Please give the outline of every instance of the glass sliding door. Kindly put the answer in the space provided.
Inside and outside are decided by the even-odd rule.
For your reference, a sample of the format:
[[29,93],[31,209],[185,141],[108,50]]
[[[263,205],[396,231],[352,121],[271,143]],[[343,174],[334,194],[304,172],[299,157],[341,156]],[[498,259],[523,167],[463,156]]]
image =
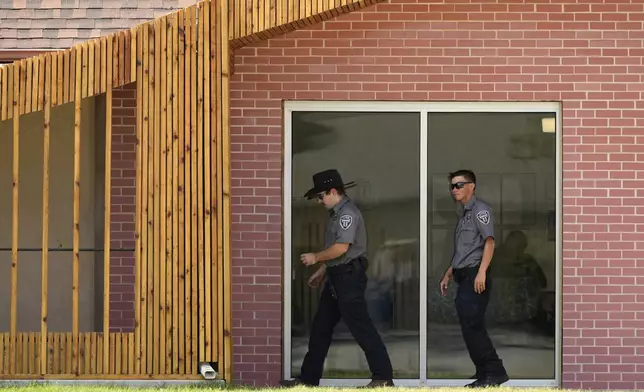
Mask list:
[[556,246],[555,223],[556,197],[556,136],[553,132],[556,113],[446,113],[430,112],[428,116],[427,159],[428,193],[430,204],[427,217],[428,233],[427,376],[431,379],[468,379],[476,372],[464,344],[454,304],[456,285],[451,283],[446,298],[440,294],[439,283],[451,260],[454,228],[457,222],[457,207],[450,194],[448,172],[460,169],[473,170],[477,178],[475,195],[489,204],[493,212],[496,247],[490,267],[490,301],[487,312],[486,325],[491,339],[512,379],[555,379],[555,350]]
[[[355,181],[357,186],[347,190],[347,194],[361,209],[367,229],[369,266],[366,296],[370,314],[388,349],[394,369],[394,378],[419,378],[419,260],[420,240],[419,221],[420,189],[419,185],[420,167],[418,159],[420,152],[420,113],[366,112],[315,112],[300,111],[292,113],[292,150],[291,235],[289,267],[292,273],[290,282],[291,314],[291,372],[297,376],[307,348],[312,319],[315,314],[321,289],[311,289],[306,282],[318,266],[306,267],[300,261],[300,254],[324,249],[324,226],[329,214],[324,207],[315,201],[302,199],[302,195],[312,186],[312,174],[330,168],[338,169],[345,181]],[[340,321],[335,330],[334,338],[325,363],[324,378],[366,379],[371,376],[364,354],[349,332],[344,322]]]
[[[464,385],[475,372],[464,344],[454,304],[455,283],[451,281],[447,296],[442,296],[438,285],[451,260],[458,208],[450,195],[448,172],[468,168],[477,174],[476,196],[491,204],[494,213],[496,246],[491,266],[491,297],[486,320],[489,334],[511,378],[509,385],[557,385],[560,379],[561,211],[561,160],[560,109],[556,103],[371,102],[286,102],[285,107],[284,172],[284,377],[297,376],[305,353],[321,289],[311,289],[306,282],[317,267],[304,267],[299,254],[324,248],[324,226],[329,213],[315,201],[301,198],[312,185],[312,174],[330,168],[338,168],[344,180],[358,183],[346,193],[361,209],[367,226],[369,267],[366,297],[371,316],[387,347],[398,385]],[[323,373],[323,385],[364,385],[371,375],[364,355],[342,321],[337,325]]]

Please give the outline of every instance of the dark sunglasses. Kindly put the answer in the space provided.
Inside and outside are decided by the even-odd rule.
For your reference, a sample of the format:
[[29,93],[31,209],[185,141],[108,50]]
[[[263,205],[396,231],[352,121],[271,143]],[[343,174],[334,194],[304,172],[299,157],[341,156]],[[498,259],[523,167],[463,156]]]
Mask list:
[[459,182],[453,183],[449,186],[451,186],[451,189],[456,189],[454,188],[460,189],[464,188],[464,185],[474,183],[471,181],[463,181]]
[[326,193],[318,193],[316,196],[317,199],[319,200],[323,200],[324,197]]

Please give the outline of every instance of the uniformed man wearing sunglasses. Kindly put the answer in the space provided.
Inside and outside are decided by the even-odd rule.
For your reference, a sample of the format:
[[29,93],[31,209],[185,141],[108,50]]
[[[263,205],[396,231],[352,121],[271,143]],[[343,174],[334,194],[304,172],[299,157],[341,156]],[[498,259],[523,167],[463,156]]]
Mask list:
[[476,368],[475,381],[466,386],[477,387],[496,386],[505,383],[509,378],[501,360],[498,356],[485,328],[485,313],[489,301],[491,284],[489,270],[495,245],[493,212],[489,205],[475,196],[476,176],[471,170],[459,170],[449,175],[452,196],[461,206],[458,221],[454,235],[454,251],[450,266],[440,283],[440,289],[444,297],[449,282],[453,277],[458,286],[455,303],[463,337],[471,359]]

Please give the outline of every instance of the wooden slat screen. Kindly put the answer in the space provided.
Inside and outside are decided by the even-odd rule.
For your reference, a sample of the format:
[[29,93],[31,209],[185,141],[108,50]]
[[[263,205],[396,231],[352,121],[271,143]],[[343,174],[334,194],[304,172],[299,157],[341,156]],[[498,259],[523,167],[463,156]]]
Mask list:
[[294,30],[307,27],[323,21],[329,20],[342,14],[362,9],[386,0],[255,0],[223,0],[228,2],[231,18],[229,29],[229,36],[233,48],[245,46],[257,41],[264,40]]
[[[377,0],[207,0],[133,28],[77,44],[70,49],[52,52],[0,66],[0,121],[11,120],[13,136],[12,191],[11,301],[10,332],[0,334],[0,379],[41,378],[139,378],[182,379],[198,378],[198,362],[213,362],[219,369],[219,379],[232,380],[231,235],[229,101],[230,48],[267,38],[381,1]],[[110,230],[112,103],[112,90],[136,81],[137,114],[136,119],[135,330],[131,333],[110,332]],[[79,328],[80,246],[80,195],[84,188],[80,181],[82,109],[81,100],[105,94],[106,135],[105,176],[104,299],[103,330],[108,332],[81,332]],[[48,251],[49,202],[50,139],[56,135],[50,130],[51,108],[74,102],[73,196],[72,291],[72,331],[62,333],[48,331]],[[20,188],[20,116],[44,110],[43,169],[43,199],[41,332],[23,332],[17,330],[19,258],[18,235]]]

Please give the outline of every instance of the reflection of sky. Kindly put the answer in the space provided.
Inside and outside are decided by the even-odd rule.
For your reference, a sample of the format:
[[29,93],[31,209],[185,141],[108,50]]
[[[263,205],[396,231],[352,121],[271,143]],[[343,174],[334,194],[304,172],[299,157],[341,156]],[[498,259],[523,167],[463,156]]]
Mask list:
[[[293,155],[293,189],[296,200],[312,186],[312,174],[333,167],[339,170],[345,182],[356,181],[359,185],[351,191],[351,195],[357,200],[383,201],[393,199],[419,198],[419,131],[420,124],[419,115],[403,113],[355,113],[348,115],[340,113],[316,113],[304,114],[294,113],[293,145],[303,141],[309,150],[294,149],[300,152]],[[309,130],[297,128],[305,121],[317,125],[313,130],[324,137],[313,136],[308,141],[294,135]],[[316,149],[314,141],[325,140],[330,137],[333,142],[330,146]],[[295,120],[299,115],[303,121]]]
[[[429,116],[429,136],[428,163],[432,174],[428,184],[436,186],[434,201],[443,206],[450,201],[446,173],[461,168],[470,168],[481,176],[479,191],[493,204],[499,204],[502,196],[506,204],[522,196],[531,196],[542,209],[552,208],[554,197],[554,135],[541,132],[541,118],[548,114],[478,113],[436,113]],[[293,188],[296,199],[310,188],[312,174],[332,166],[338,168],[346,181],[358,181],[359,185],[352,192],[357,199],[374,198],[379,200],[419,198],[420,126],[419,115],[412,113],[373,113],[295,112],[294,117],[293,142]],[[536,176],[521,184],[516,184],[517,178],[498,178],[500,173],[549,173],[549,176]],[[492,182],[486,186],[485,180]]]

